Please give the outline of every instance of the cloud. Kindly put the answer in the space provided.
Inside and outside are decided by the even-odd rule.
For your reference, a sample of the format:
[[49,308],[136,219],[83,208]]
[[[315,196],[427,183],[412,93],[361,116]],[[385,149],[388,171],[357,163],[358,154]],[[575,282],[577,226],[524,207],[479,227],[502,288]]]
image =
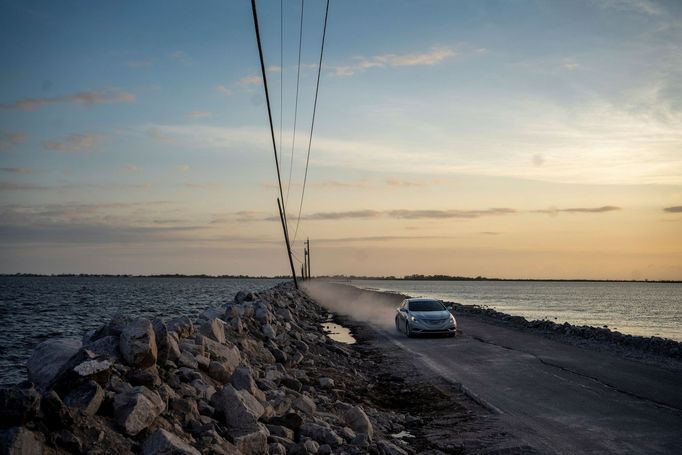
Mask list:
[[626,11],[630,11],[653,16],[659,16],[664,14],[665,12],[661,4],[650,0],[599,0],[599,4],[604,8],[611,8]]
[[229,96],[233,94],[232,90],[223,85],[217,85],[216,87],[215,85],[215,90],[219,93],[225,96]]
[[212,117],[212,113],[211,112],[203,111],[191,111],[186,114],[188,118],[197,119],[207,118],[211,118]]
[[33,111],[42,106],[58,104],[77,104],[86,105],[124,103],[130,103],[135,101],[135,95],[129,92],[123,91],[106,90],[102,91],[84,91],[72,95],[56,97],[36,98],[27,98],[19,100],[9,104],[0,104],[0,110],[16,110]]
[[159,128],[154,127],[146,129],[147,135],[152,138],[159,141],[172,143],[177,142],[175,138],[165,133]]
[[191,59],[187,53],[181,50],[177,50],[167,55],[172,60],[174,60],[182,63],[188,65],[192,63]]
[[177,165],[176,168],[179,172],[187,172],[191,169],[190,165],[186,164],[180,164],[182,165]]
[[27,183],[4,182],[0,182],[0,191],[19,191],[46,190],[51,189],[48,187]]
[[151,67],[152,63],[151,59],[142,59],[144,60],[139,60],[127,61],[126,64],[128,67],[135,68],[140,68]]
[[477,210],[393,210],[386,212],[390,217],[400,219],[424,219],[422,218],[437,219],[464,218],[464,219],[477,218],[484,216],[494,216],[518,213],[516,210],[509,208],[489,208],[491,209]]
[[352,64],[331,67],[332,73],[338,76],[350,76],[357,72],[366,70],[372,68],[397,67],[431,65],[437,64],[449,58],[455,57],[458,54],[453,49],[446,47],[434,47],[429,52],[410,54],[385,54],[374,56],[369,58],[359,57]]
[[262,77],[258,75],[252,75],[241,78],[238,82],[241,84],[246,85],[257,85],[262,83]]
[[8,173],[19,174],[29,174],[33,171],[29,168],[22,168],[6,167],[2,167],[1,169],[0,167],[0,171]]
[[220,187],[221,186],[217,184],[207,183],[196,183],[188,182],[190,183],[185,183],[182,185],[186,188],[195,189],[215,189]]
[[0,132],[0,151],[22,143],[26,140],[28,136],[26,134],[18,132]]
[[564,213],[602,213],[622,210],[621,207],[606,205],[608,206],[590,207],[583,207],[567,208],[563,209],[555,208],[536,210],[532,212],[539,213],[551,214]]
[[75,190],[79,191],[96,189],[101,190],[136,189],[148,189],[152,187],[151,183],[147,182],[139,184],[102,183],[68,183],[57,185],[48,186],[24,183],[6,182],[0,182],[0,191],[48,191],[52,192],[57,191],[71,191]]
[[135,165],[129,164],[127,165],[126,165],[122,168],[127,172],[137,172],[139,171],[139,167]]
[[408,180],[403,179],[395,177],[391,177],[386,180],[386,184],[391,187],[421,187],[426,186],[427,183]]
[[79,152],[92,150],[96,146],[103,140],[100,136],[91,134],[71,134],[63,142],[55,141],[47,141],[43,142],[43,146],[47,149],[61,151]]
[[667,207],[663,209],[664,212],[671,213],[682,213],[682,206],[673,206],[671,207]]

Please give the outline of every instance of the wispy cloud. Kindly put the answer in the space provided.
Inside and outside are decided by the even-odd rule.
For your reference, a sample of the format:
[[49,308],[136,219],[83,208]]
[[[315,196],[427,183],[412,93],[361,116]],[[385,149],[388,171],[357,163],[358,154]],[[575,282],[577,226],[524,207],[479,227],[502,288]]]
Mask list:
[[134,60],[128,61],[126,62],[126,66],[133,68],[144,68],[151,67],[152,65],[152,60],[150,59],[143,59],[141,60]]
[[373,68],[395,67],[429,65],[439,64],[445,60],[456,56],[457,52],[448,47],[434,47],[429,51],[421,53],[405,54],[382,54],[367,58],[363,57],[358,57],[351,64],[330,67],[334,75],[341,76],[349,76],[361,71]]
[[239,84],[246,85],[257,85],[262,83],[262,77],[258,75],[252,75],[241,78],[238,82]]
[[29,168],[25,168],[7,167],[2,167],[1,169],[0,167],[0,171],[7,173],[18,174],[29,174],[33,171]]
[[181,165],[177,165],[176,168],[179,172],[187,172],[191,169],[190,165],[186,164],[179,164]]
[[197,183],[190,182],[182,184],[185,188],[194,189],[215,189],[220,187],[220,185],[212,183]]
[[195,119],[211,118],[212,117],[212,113],[207,111],[191,111],[186,114],[188,118]]
[[51,150],[75,152],[89,151],[102,142],[101,136],[92,134],[71,134],[62,141],[47,141],[43,142],[43,146],[47,149]]
[[682,206],[673,206],[671,207],[667,207],[663,209],[664,212],[671,213],[682,213]]
[[649,0],[598,0],[598,3],[605,8],[612,8],[620,10],[637,12],[640,13],[653,16],[660,16],[665,12],[660,2],[656,2]]
[[47,190],[51,188],[45,186],[27,183],[5,182],[0,182],[0,191],[26,191],[43,190]]
[[153,139],[163,142],[167,142],[171,143],[176,142],[176,139],[168,134],[167,134],[160,128],[155,127],[151,127],[146,129],[146,134]]
[[565,213],[603,213],[622,210],[621,207],[606,205],[608,206],[590,207],[584,207],[566,208],[562,209],[556,208],[544,209],[536,210],[533,212],[540,213],[550,214]]
[[58,104],[73,104],[88,105],[101,104],[130,103],[135,101],[135,95],[129,92],[123,91],[105,90],[103,91],[85,91],[77,93],[73,95],[54,97],[38,98],[27,98],[16,101],[12,103],[0,104],[0,110],[16,110],[33,111],[43,106]]
[[186,65],[188,65],[192,63],[192,59],[190,57],[186,52],[181,50],[177,50],[167,55],[172,60],[180,62]]
[[19,132],[0,132],[0,151],[22,143],[26,140],[28,136],[26,134]]
[[132,172],[130,173],[137,172],[140,170],[138,166],[130,164],[126,165],[122,168],[127,172]]
[[497,216],[517,213],[517,210],[509,208],[489,208],[491,209],[475,210],[393,210],[386,212],[390,217],[400,219],[439,219],[462,218],[466,219],[477,218],[484,216]]
[[227,96],[229,96],[233,94],[232,90],[223,85],[217,85],[216,87],[215,85],[215,90],[222,95]]

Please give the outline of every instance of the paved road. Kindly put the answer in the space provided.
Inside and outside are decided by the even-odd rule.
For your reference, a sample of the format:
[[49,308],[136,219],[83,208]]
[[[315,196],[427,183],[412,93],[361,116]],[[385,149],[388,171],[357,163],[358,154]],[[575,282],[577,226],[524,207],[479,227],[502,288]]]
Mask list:
[[[389,349],[401,348],[420,365],[456,383],[494,412],[521,439],[542,452],[564,454],[585,453],[682,454],[682,375],[663,369],[623,359],[610,354],[592,351],[554,341],[534,334],[487,323],[477,317],[458,315],[458,321],[462,334],[456,338],[427,338],[409,339],[392,329],[376,327],[379,333],[376,344]],[[317,299],[323,304],[333,298],[327,295]]]

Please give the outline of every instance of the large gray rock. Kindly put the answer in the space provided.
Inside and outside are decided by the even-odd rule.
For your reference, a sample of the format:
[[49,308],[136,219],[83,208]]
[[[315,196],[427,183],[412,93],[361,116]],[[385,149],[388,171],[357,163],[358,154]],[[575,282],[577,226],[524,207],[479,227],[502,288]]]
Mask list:
[[[174,359],[171,358],[170,348],[171,349],[170,343],[171,344],[169,332],[165,323],[161,319],[157,318],[157,319],[152,320],[152,327],[154,331],[157,348],[157,362],[161,365],[165,365],[166,361],[170,360],[172,361],[176,360],[179,355]],[[177,348],[177,343],[175,345]]]
[[121,334],[119,348],[121,352],[123,359],[130,365],[140,368],[150,367],[156,363],[158,351],[157,350],[156,339],[152,324],[149,320],[141,318],[132,321],[124,328]]
[[362,408],[358,406],[353,406],[346,411],[343,416],[345,423],[353,430],[358,433],[364,433],[371,439],[373,435],[373,427],[368,417]]
[[167,322],[167,329],[170,331],[176,332],[180,338],[186,338],[191,336],[194,331],[194,327],[192,322],[190,318],[186,316],[182,316],[180,317],[176,317],[172,319]]
[[388,441],[384,440],[380,440],[377,444],[379,451],[382,455],[408,455],[408,452]]
[[268,454],[268,437],[269,433],[266,427],[261,424],[255,424],[248,427],[236,428],[228,430],[228,432],[233,441],[233,444],[245,455],[264,455]]
[[216,361],[211,361],[209,365],[208,371],[208,375],[215,380],[223,384],[229,383],[232,377],[232,373],[223,363]]
[[152,424],[157,417],[165,410],[165,404],[158,394],[143,386],[133,388],[129,391],[117,394],[114,399],[114,415],[117,422],[124,430],[128,435],[135,435]]
[[28,379],[35,384],[39,388],[44,390],[52,381],[57,375],[66,362],[80,350],[82,343],[78,340],[66,338],[45,341],[37,345],[27,363],[28,375]]
[[160,428],[155,431],[146,439],[142,445],[142,455],[200,455],[200,452],[181,439],[177,436],[161,428]]
[[223,322],[216,318],[214,318],[205,322],[200,326],[199,333],[211,339],[220,343],[225,343],[225,331]]
[[0,455],[41,455],[46,453],[46,448],[39,434],[29,430],[24,427],[13,427],[0,432]]
[[213,395],[210,402],[223,418],[224,423],[228,426],[234,428],[246,428],[251,429],[256,425],[258,420],[264,413],[265,409],[255,397],[245,390],[236,390],[232,385],[226,385],[218,392]]
[[314,415],[316,411],[316,406],[314,401],[309,397],[305,395],[301,395],[293,401],[294,408],[298,409],[306,414],[310,416]]
[[92,380],[101,385],[105,385],[111,377],[113,364],[108,358],[104,357],[100,358],[94,353],[86,349],[81,349],[66,362],[47,387],[48,390],[53,389],[58,392],[61,396],[65,396],[69,391],[82,384]]
[[237,346],[228,341],[220,343],[202,336],[201,338],[205,349],[205,353],[213,360],[221,361],[229,370],[233,371],[241,363],[241,354]]
[[343,439],[340,437],[331,429],[319,424],[308,422],[304,422],[300,429],[300,434],[311,438],[321,444],[327,444],[333,447],[337,447],[344,443]]
[[20,387],[7,387],[0,389],[0,428],[4,428],[23,424],[35,416],[39,410],[40,404],[40,394],[32,387],[18,388]]
[[64,398],[64,404],[70,407],[80,409],[86,414],[91,416],[96,414],[100,407],[104,398],[104,390],[94,381],[90,381],[70,391]]
[[119,336],[104,336],[106,337],[99,338],[84,345],[84,348],[92,352],[97,356],[102,358],[106,358],[114,362],[118,362],[121,358],[119,347]]
[[277,336],[276,332],[274,328],[271,324],[267,323],[262,326],[262,331],[265,336],[269,339],[273,339]]

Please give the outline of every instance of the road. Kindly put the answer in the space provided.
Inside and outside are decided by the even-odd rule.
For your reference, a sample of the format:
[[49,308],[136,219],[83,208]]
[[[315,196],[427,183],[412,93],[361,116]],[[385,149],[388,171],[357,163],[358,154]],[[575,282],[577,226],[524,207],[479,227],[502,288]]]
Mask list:
[[[551,340],[540,335],[489,323],[475,316],[457,315],[461,334],[456,338],[408,338],[385,325],[373,324],[378,334],[374,343],[385,349],[401,349],[419,365],[459,385],[473,398],[495,413],[502,424],[508,426],[515,435],[541,452],[563,454],[587,453],[682,454],[682,375],[668,370],[624,359],[608,353],[594,351]],[[378,303],[385,307],[401,299],[395,296],[388,296]],[[333,297],[324,295],[316,297],[321,304],[330,304]],[[338,311],[338,304],[331,304],[331,308]]]

